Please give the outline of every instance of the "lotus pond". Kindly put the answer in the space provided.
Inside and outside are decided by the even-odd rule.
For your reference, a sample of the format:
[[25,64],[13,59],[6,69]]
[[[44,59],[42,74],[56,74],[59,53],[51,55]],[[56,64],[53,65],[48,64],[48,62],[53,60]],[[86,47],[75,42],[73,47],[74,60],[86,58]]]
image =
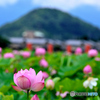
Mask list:
[[[45,80],[44,81],[44,88],[39,91],[30,91],[29,94],[29,100],[100,100],[100,57],[100,53],[94,57],[88,57],[88,55],[89,54],[85,53],[78,55],[72,54],[68,54],[65,52],[55,52],[50,54],[48,53],[44,54],[46,55],[36,56],[35,51],[31,51],[29,56],[26,57],[22,55],[22,52],[25,51],[29,51],[25,49],[25,50],[21,51],[16,51],[16,54],[13,50],[6,48],[8,49],[3,49],[1,53],[0,64],[0,100],[27,100],[27,93],[23,91],[15,91],[12,87],[11,85],[17,86],[16,85],[14,81],[14,73],[16,73],[22,69],[24,70],[27,69],[29,70],[30,68],[34,69],[37,74],[39,71],[46,72],[46,76],[44,76]],[[94,92],[98,93],[98,96],[70,96],[70,92],[73,92],[71,91],[78,92],[90,92],[88,93]],[[87,65],[91,67],[91,72],[87,74],[86,73],[85,74],[83,70]],[[13,54],[13,57],[9,58],[4,57],[5,53],[6,53],[9,52]],[[49,86],[46,85],[48,80],[51,80],[49,79],[53,80],[54,84]],[[41,59],[45,59],[45,61],[48,62],[44,65],[41,64]],[[36,93],[39,99],[31,99]],[[91,80],[93,79],[97,79],[97,81],[94,80],[89,86],[90,79]],[[86,80],[87,80],[88,84],[85,84]]]

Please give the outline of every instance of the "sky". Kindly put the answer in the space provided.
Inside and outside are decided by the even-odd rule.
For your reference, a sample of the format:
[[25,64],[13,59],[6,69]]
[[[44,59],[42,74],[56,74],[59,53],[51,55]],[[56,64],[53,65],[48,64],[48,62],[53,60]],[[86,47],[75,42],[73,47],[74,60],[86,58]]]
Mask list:
[[39,8],[44,8],[46,7],[51,8],[55,8],[68,13],[85,21],[95,26],[100,28],[100,0],[0,0],[0,26],[2,26],[8,23],[10,23],[18,19],[26,14],[32,10]]

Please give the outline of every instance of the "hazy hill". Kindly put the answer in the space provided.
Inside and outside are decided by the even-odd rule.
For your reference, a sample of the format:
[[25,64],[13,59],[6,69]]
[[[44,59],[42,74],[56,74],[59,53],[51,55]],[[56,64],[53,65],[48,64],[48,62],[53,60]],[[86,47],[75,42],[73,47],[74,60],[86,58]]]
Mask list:
[[15,22],[8,24],[7,24],[4,26],[0,28],[0,34],[2,34],[4,36],[22,36],[23,31],[28,30],[38,30],[44,32],[45,36],[48,38],[64,39],[73,38],[83,38],[96,39],[100,39],[100,29],[98,29],[98,28],[91,25],[79,19],[74,17],[67,13],[54,9],[51,9],[46,8],[42,9],[37,9],[30,12],[26,15],[22,17],[18,20],[15,21]]

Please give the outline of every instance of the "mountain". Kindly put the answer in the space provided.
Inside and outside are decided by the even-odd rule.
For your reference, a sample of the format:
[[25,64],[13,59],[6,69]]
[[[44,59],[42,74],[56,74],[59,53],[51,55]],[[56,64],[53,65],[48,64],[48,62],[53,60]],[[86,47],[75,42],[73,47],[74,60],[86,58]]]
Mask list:
[[36,30],[40,31],[44,33],[46,38],[60,39],[65,40],[63,39],[74,38],[82,38],[93,39],[95,40],[100,39],[100,29],[89,24],[75,17],[74,17],[67,13],[60,11],[56,9],[42,8],[44,9],[37,9],[30,12],[26,15],[22,17],[18,20],[14,21],[16,22],[10,23],[5,25],[0,28],[0,34],[4,36],[10,36],[8,37],[16,36],[18,37],[23,35],[21,34],[26,30]]

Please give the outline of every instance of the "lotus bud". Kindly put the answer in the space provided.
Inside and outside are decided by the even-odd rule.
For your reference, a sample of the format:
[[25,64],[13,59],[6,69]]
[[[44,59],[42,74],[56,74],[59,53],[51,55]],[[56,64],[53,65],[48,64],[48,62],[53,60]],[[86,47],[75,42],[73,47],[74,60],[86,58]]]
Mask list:
[[40,62],[40,66],[43,66],[41,67],[47,68],[48,66],[48,62],[44,59],[43,58]]
[[7,73],[9,73],[9,70],[7,69],[4,71]]
[[98,55],[98,51],[95,49],[91,49],[90,51],[89,49],[88,56],[90,57],[94,57]]
[[82,54],[82,50],[79,46],[77,49],[76,47],[75,54],[78,55]]
[[0,46],[0,54],[2,52],[2,48]]
[[32,100],[39,100],[38,96],[37,95],[36,93],[31,99]]
[[51,72],[51,75],[55,75],[57,72],[57,71],[53,69]]
[[27,78],[23,76],[21,76],[17,79],[17,83],[18,85],[21,89],[25,89],[28,90],[30,88],[31,84],[30,80]]
[[49,79],[46,83],[46,88],[49,90],[53,90],[54,88],[54,84],[53,80]]
[[45,79],[49,77],[48,73],[44,72],[43,73],[43,78]]
[[84,73],[87,74],[92,73],[92,69],[90,65],[87,65],[83,70]]
[[38,48],[40,47],[36,48],[35,53],[35,55],[40,56],[41,55],[45,55],[46,51],[44,48]]

